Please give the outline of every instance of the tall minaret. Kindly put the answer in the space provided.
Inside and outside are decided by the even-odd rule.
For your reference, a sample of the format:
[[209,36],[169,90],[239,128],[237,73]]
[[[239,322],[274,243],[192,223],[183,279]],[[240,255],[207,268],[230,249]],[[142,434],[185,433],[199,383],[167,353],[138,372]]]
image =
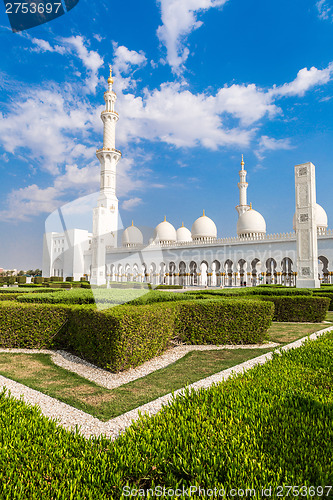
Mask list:
[[116,166],[121,156],[121,152],[115,148],[115,134],[116,124],[119,118],[118,113],[114,110],[117,97],[113,89],[112,69],[110,65],[110,75],[108,79],[108,89],[104,93],[104,97],[106,108],[101,114],[101,118],[104,126],[103,141],[103,148],[96,151],[96,155],[101,164],[100,181],[100,192],[97,205],[93,212],[93,230],[92,253],[92,261],[91,282],[98,285],[105,283],[105,256],[106,246],[117,247],[118,215],[118,200],[116,194]]
[[241,168],[240,172],[239,170],[240,181],[238,184],[238,186],[240,194],[240,201],[238,206],[236,206],[236,209],[240,217],[243,213],[250,209],[250,205],[247,204],[247,191],[248,183],[246,182],[246,178],[247,172],[244,168],[244,164],[245,165],[243,156],[242,154]]

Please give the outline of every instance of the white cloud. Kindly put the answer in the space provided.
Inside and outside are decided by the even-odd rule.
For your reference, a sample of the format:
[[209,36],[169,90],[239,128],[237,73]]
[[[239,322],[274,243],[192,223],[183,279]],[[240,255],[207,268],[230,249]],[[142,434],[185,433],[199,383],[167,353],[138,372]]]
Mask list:
[[275,87],[271,90],[270,95],[279,97],[280,96],[304,96],[305,92],[316,86],[321,85],[328,83],[331,79],[333,72],[333,61],[328,66],[322,70],[320,70],[312,66],[309,71],[306,67],[302,69],[298,72],[296,79],[279,87]]
[[123,201],[122,205],[122,209],[130,211],[142,203],[142,199],[137,197],[135,197]]
[[260,138],[258,150],[255,153],[259,160],[263,160],[265,156],[262,154],[266,151],[287,150],[293,149],[293,147],[289,138],[277,139],[265,135]]
[[199,13],[208,9],[223,6],[228,0],[157,0],[161,8],[161,13],[162,25],[158,27],[157,34],[159,39],[166,48],[167,52],[167,60],[172,69],[175,73],[179,73],[189,54],[189,49],[185,45],[187,36],[193,31],[199,28],[203,23],[197,19]]
[[31,217],[42,213],[49,213],[59,206],[61,202],[58,198],[57,190],[53,187],[49,187],[45,189],[41,189],[35,183],[25,188],[21,188],[17,190],[13,190],[8,196],[6,202],[6,209],[0,212],[0,216],[3,221],[16,221],[21,220],[26,221],[31,219]]
[[104,63],[103,58],[96,51],[87,49],[85,43],[85,39],[81,36],[71,36],[73,37],[65,38],[61,39],[65,46],[73,48],[83,64],[89,73],[89,77],[86,81],[87,87],[90,92],[94,93],[96,92],[96,88],[99,82],[98,72],[100,68]]
[[237,118],[241,121],[243,125],[249,125],[263,118],[266,114],[271,118],[282,112],[276,105],[272,103],[272,98],[266,91],[259,89],[253,84],[248,85],[233,85],[230,87],[225,87],[219,90],[214,101],[214,106],[220,113],[228,113]]
[[328,5],[328,4],[327,0],[321,0],[317,1],[316,5],[319,15],[320,18],[325,20],[332,19],[333,19],[333,7]]
[[210,149],[216,149],[220,146],[233,145],[248,145],[253,132],[236,127],[232,128],[225,127],[220,116],[221,110],[216,107],[216,97],[203,94],[195,94],[183,89],[181,85],[177,83],[162,84],[160,89],[156,89],[152,92],[146,91],[144,97],[136,97],[132,94],[120,95],[121,117],[118,130],[118,137],[122,143],[139,139],[158,140],[179,147],[191,147],[200,145]]
[[[98,160],[84,167],[80,168],[75,164],[65,166],[65,172],[55,177],[52,186],[43,189],[35,184],[26,187],[11,191],[8,196],[5,203],[7,209],[0,211],[0,216],[3,221],[29,220],[33,217],[43,214],[47,214],[64,205],[66,199],[76,196],[83,197],[81,196],[98,192],[100,180],[100,168]],[[145,169],[141,169],[137,172],[134,172],[134,159],[127,157],[121,161],[118,168],[117,175],[117,195],[120,197],[126,197],[132,191],[144,188],[145,184],[143,183],[142,178],[146,173]],[[136,197],[124,201],[122,208],[129,210],[133,208],[141,202],[141,199]],[[70,204],[76,206],[75,201]]]
[[31,50],[37,52],[56,52],[62,55],[66,53],[66,48],[62,46],[56,45],[52,47],[49,42],[41,39],[33,38],[32,37],[31,42],[36,46],[31,49]]
[[133,66],[142,66],[146,64],[147,60],[143,51],[138,52],[134,50],[130,50],[124,46],[118,46],[118,44],[114,42],[113,44],[114,54],[114,67],[117,72],[127,74],[131,70]]
[[89,104],[82,99],[78,103],[74,95],[54,86],[54,88],[45,90],[36,88],[29,91],[25,90],[20,97],[10,104],[8,113],[1,115],[0,128],[0,143],[7,152],[17,155],[22,153],[27,161],[32,161],[35,167],[37,162],[43,170],[56,174],[59,165],[66,161],[71,162],[81,158],[91,158],[94,148],[87,145],[88,140],[81,141],[92,126],[93,116],[96,112]]

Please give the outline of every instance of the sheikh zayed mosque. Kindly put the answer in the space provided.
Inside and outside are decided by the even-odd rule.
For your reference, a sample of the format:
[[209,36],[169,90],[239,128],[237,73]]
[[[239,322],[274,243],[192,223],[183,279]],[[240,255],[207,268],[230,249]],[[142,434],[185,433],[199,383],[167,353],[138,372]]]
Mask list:
[[238,187],[239,193],[237,236],[226,238],[217,238],[217,226],[205,213],[195,220],[190,230],[183,225],[177,229],[165,218],[150,232],[132,225],[123,230],[120,222],[116,192],[116,169],[122,153],[115,148],[115,132],[119,116],[115,109],[116,95],[113,89],[111,67],[107,90],[104,94],[105,108],[101,114],[104,130],[102,148],[97,150],[96,154],[101,166],[100,175],[100,189],[97,204],[92,213],[93,223],[91,232],[81,229],[66,229],[62,232],[52,231],[45,233],[43,247],[43,276],[73,277],[75,281],[84,276],[94,285],[103,285],[114,282],[148,282],[154,285],[162,284],[192,286],[255,286],[262,283],[320,287],[320,282],[333,283],[333,272],[329,271],[333,261],[333,231],[327,229],[328,222],[325,210],[316,203],[315,180],[315,167],[311,162],[295,166],[296,209],[294,217],[294,232],[267,235],[265,218],[247,202],[247,188],[245,164],[242,156]]

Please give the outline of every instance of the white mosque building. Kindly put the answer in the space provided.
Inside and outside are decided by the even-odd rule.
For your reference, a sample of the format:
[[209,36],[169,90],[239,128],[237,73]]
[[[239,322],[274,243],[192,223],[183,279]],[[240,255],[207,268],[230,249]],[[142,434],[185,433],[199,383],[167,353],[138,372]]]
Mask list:
[[[110,68],[108,88],[104,95],[106,107],[101,116],[104,128],[103,147],[95,152],[101,165],[100,189],[97,207],[93,209],[93,231],[74,229],[45,233],[43,251],[43,276],[73,277],[75,281],[84,276],[94,285],[104,285],[108,282],[149,282],[154,285],[161,284],[192,286],[255,286],[261,283],[295,285],[297,277],[297,243],[294,215],[294,232],[278,234],[266,234],[266,223],[264,217],[247,203],[247,188],[245,164],[242,156],[239,187],[237,237],[217,238],[217,226],[205,213],[195,220],[190,230],[183,225],[177,229],[164,218],[151,233],[132,225],[123,230],[120,223],[116,190],[116,168],[122,153],[115,148],[116,126],[119,116],[115,109],[116,95],[113,89],[113,80]],[[318,271],[321,281],[333,283],[333,272],[329,271],[333,261],[333,231],[327,229],[328,223],[325,210],[314,201],[315,223],[317,227]]]

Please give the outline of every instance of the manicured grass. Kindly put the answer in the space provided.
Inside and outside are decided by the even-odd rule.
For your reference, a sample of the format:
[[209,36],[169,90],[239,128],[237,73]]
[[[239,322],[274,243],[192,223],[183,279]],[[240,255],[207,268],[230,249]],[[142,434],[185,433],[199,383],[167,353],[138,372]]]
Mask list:
[[[79,376],[61,368],[53,364],[49,355],[41,354],[24,354],[0,353],[0,374],[58,399],[99,418],[105,421],[199,380],[270,351],[272,349],[228,350],[196,351],[191,352],[176,362],[166,367],[139,379],[112,390],[105,389]],[[283,344],[291,342],[321,329],[318,324],[306,324],[274,323],[269,330],[271,341]]]
[[[0,395],[0,499],[53,499],[98,500],[134,498],[155,498],[146,494],[148,488],[181,488],[224,489],[227,495],[220,498],[243,498],[245,489],[256,489],[251,498],[261,499],[261,488],[272,488],[271,498],[287,498],[332,498],[333,444],[332,410],[333,406],[333,335],[329,334],[314,342],[309,342],[302,347],[274,357],[272,361],[216,386],[179,397],[169,406],[165,407],[154,417],[142,417],[114,442],[106,438],[87,440],[78,434],[67,432],[42,416],[37,408],[30,407],[19,401]],[[199,498],[199,494],[192,491],[191,498]],[[288,494],[287,485],[296,486]],[[135,492],[125,494],[133,488]],[[237,489],[243,491],[238,496]],[[200,498],[211,496],[202,494]]]
[[273,322],[271,326],[268,331],[269,335],[268,341],[278,343],[284,345],[292,342],[297,340],[310,334],[321,330],[325,328],[330,326],[330,325],[314,323],[315,324],[301,323],[287,323]]

